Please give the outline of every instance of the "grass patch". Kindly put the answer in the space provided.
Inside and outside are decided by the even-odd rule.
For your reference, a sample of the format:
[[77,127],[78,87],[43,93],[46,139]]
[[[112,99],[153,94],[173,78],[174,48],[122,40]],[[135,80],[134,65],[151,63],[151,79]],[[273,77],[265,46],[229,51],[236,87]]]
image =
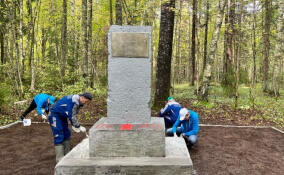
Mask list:
[[[239,91],[238,106],[237,110],[243,110],[256,109],[262,112],[261,113],[251,117],[251,119],[263,120],[264,121],[272,122],[276,124],[282,128],[284,127],[284,90],[280,88],[280,93],[282,96],[276,100],[275,98],[265,93],[263,93],[261,84],[257,84],[253,89],[248,86],[244,85],[239,86]],[[229,98],[224,91],[220,84],[215,84],[217,85],[211,86],[209,93],[209,102],[202,102],[198,101],[196,95],[194,94],[196,87],[189,86],[189,84],[178,84],[180,85],[175,85],[174,90],[174,94],[170,94],[179,101],[180,100],[191,100],[193,106],[198,107],[202,107],[208,110],[214,108],[218,108],[218,104],[230,106],[232,109],[235,105],[235,98]]]

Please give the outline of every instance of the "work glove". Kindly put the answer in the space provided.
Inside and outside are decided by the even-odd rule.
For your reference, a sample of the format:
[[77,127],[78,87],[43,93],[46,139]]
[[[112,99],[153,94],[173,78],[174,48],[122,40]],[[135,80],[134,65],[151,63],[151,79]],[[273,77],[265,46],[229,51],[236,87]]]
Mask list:
[[43,120],[46,120],[47,118],[43,113],[41,116]]
[[80,132],[80,128],[75,128],[73,125],[72,127],[73,131],[76,131],[74,132],[79,133]]
[[79,128],[81,132],[86,132],[86,128],[82,126],[79,127],[81,128]]

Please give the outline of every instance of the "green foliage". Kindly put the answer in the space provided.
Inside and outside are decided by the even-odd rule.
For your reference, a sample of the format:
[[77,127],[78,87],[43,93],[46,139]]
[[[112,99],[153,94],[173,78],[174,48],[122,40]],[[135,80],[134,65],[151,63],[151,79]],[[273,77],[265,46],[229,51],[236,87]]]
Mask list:
[[0,115],[0,126],[6,125],[13,122],[13,118],[12,120],[9,116]]
[[[245,85],[239,85],[239,105],[237,110],[241,109],[242,110],[247,110],[253,108],[258,110],[261,112],[251,117],[251,120],[256,119],[268,121],[275,123],[280,126],[284,127],[284,99],[282,95],[278,100],[262,92],[262,84],[257,84],[253,89]],[[189,100],[193,101],[192,105],[198,107],[202,107],[206,110],[210,110],[214,109],[217,105],[221,104],[228,105],[232,107],[234,106],[234,99],[228,97],[226,93],[223,89],[222,85],[217,84],[213,86],[210,86],[211,88],[209,95],[209,102],[202,102],[197,100],[194,92],[196,88],[188,85],[189,84],[180,84],[175,86],[175,93],[173,96],[178,100]],[[284,89],[280,89],[280,94],[284,94]],[[230,117],[229,114],[223,114],[228,116],[226,117]]]
[[9,97],[10,93],[9,89],[11,89],[4,83],[0,83],[0,110],[1,112],[1,108],[8,103],[7,98]]
[[87,112],[84,112],[84,115],[86,120],[91,120],[92,118],[91,117],[91,113],[89,111],[85,111]]
[[193,103],[193,105],[199,107],[197,106],[205,107],[207,109],[212,109],[215,105],[213,102],[199,101],[200,102],[196,101]]
[[250,83],[248,71],[242,68],[240,68],[239,83],[240,84],[246,84]]
[[5,105],[7,105],[11,99],[12,98],[13,98],[11,94],[12,93],[11,88],[12,90],[11,80],[4,77],[8,75],[3,73],[8,71],[6,71],[6,70],[8,66],[9,65],[0,65],[0,76],[1,74],[0,81],[0,113],[2,108],[3,109]]

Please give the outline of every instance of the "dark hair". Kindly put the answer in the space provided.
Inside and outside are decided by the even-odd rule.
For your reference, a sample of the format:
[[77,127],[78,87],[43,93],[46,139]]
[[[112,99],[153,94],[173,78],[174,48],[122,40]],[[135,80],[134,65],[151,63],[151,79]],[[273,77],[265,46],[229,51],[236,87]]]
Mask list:
[[87,99],[92,100],[92,95],[90,93],[86,92],[85,93],[78,95],[81,96],[82,96]]

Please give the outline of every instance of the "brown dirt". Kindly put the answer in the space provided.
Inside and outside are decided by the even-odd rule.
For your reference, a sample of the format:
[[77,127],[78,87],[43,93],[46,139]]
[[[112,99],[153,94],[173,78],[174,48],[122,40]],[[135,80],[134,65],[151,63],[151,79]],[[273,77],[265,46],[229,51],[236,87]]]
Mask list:
[[[29,127],[25,127],[20,123],[5,129],[0,130],[0,149],[1,151],[0,155],[1,159],[0,168],[0,175],[14,175],[18,174],[25,175],[43,175],[54,174],[54,168],[56,164],[55,159],[55,154],[53,144],[53,139],[51,130],[48,124],[33,124]],[[72,130],[71,141],[71,148],[77,145],[80,141],[86,137],[83,133],[74,133]],[[90,128],[90,125],[85,127]]]
[[[284,138],[282,134],[271,129],[235,128],[211,127],[200,127],[200,130],[197,144],[190,152],[197,175],[218,174],[281,174],[284,170]],[[23,175],[53,174],[55,163],[55,155],[52,134],[48,124],[34,124],[30,127],[24,127],[20,124],[6,129],[0,130],[0,147],[1,151],[0,156],[1,160],[0,167],[0,175],[20,174]],[[206,124],[249,125],[274,126],[284,130],[273,122],[251,119],[251,117],[257,114],[261,114],[260,110],[255,109],[233,110],[230,106],[223,104],[218,104],[211,109],[207,109],[203,107],[195,107],[190,99],[185,101],[180,101],[181,105],[195,111],[199,114],[200,123]],[[105,98],[97,98],[89,104],[80,109],[78,116],[80,122],[89,124],[87,128],[91,127],[99,118],[106,115],[106,102]],[[17,120],[26,107],[12,106],[8,111],[2,111],[2,114],[8,116],[13,120]],[[71,148],[76,145],[86,136],[83,134],[72,133],[71,142]],[[27,116],[33,121],[43,121],[34,111]],[[152,110],[152,116],[157,116],[157,111]]]
[[[211,127],[204,127],[202,126],[199,133],[198,142],[190,152],[197,175],[218,174],[280,174],[284,172],[284,143],[283,134],[272,129],[237,128]],[[33,124],[29,127],[24,127],[21,123],[6,129],[0,130],[0,147],[1,153],[0,174],[7,175],[13,174],[30,175],[37,175],[41,174],[46,175],[54,173],[55,161],[55,153],[53,147],[53,139],[51,131],[48,124]],[[71,148],[80,142],[86,136],[82,133],[72,133],[71,140]]]
[[215,127],[209,126],[211,127],[200,127],[197,145],[190,151],[194,168],[198,175],[206,175],[237,174],[244,175],[242,174],[265,175],[279,175],[284,173],[284,134],[281,133],[270,128],[260,129],[262,128],[235,128]]

